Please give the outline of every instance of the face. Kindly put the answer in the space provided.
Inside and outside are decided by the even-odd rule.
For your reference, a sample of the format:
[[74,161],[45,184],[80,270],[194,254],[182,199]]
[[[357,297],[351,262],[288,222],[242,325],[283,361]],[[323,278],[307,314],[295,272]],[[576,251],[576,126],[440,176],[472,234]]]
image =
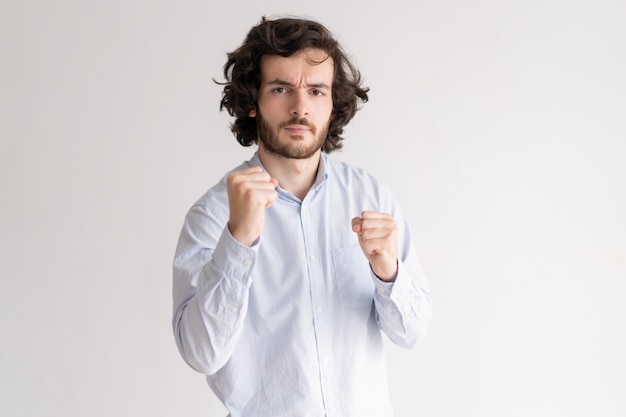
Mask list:
[[256,116],[259,138],[259,149],[285,158],[298,159],[310,158],[320,150],[326,138],[332,111],[332,88],[334,65],[322,50],[310,49],[295,54],[289,57],[270,55],[263,56],[261,62],[261,82],[258,98],[258,111],[251,112],[251,116]]

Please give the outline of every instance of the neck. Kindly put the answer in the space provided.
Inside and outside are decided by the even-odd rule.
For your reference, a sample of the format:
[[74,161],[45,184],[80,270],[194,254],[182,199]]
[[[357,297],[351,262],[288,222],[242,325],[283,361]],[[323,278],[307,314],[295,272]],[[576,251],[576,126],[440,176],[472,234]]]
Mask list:
[[277,180],[280,187],[302,200],[304,199],[314,182],[317,174],[321,156],[321,151],[318,151],[309,158],[299,159],[286,158],[269,152],[259,145],[259,157],[263,166],[271,176]]

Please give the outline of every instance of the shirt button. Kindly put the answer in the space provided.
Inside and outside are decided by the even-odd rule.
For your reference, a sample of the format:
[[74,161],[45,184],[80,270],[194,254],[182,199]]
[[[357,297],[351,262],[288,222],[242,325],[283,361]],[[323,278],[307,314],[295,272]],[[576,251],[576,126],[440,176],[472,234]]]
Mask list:
[[236,313],[238,311],[237,307],[232,307],[231,310],[232,313]]
[[247,258],[243,260],[243,265],[246,266],[251,266],[252,264],[252,260],[248,258]]
[[316,259],[317,258],[313,255],[312,255],[309,257],[310,261],[314,262]]
[[317,312],[320,313],[323,311],[323,310],[321,306],[318,306],[316,309]]

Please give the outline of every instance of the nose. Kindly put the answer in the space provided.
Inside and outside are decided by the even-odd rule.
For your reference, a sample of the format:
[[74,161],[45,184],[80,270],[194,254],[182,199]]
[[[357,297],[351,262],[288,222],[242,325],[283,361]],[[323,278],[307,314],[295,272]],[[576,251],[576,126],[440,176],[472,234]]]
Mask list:
[[305,117],[309,115],[309,109],[306,90],[301,89],[295,89],[290,105],[290,114],[295,117]]

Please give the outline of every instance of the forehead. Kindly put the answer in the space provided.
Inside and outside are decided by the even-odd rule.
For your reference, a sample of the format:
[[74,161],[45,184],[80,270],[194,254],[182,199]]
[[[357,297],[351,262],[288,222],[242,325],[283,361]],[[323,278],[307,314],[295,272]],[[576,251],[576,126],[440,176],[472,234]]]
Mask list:
[[334,65],[332,58],[327,55],[324,51],[317,49],[307,49],[296,53],[288,57],[284,57],[279,55],[264,55],[261,59],[261,81],[266,82],[278,78],[287,81],[294,82],[303,79],[314,82],[323,82],[331,84],[333,79]]

